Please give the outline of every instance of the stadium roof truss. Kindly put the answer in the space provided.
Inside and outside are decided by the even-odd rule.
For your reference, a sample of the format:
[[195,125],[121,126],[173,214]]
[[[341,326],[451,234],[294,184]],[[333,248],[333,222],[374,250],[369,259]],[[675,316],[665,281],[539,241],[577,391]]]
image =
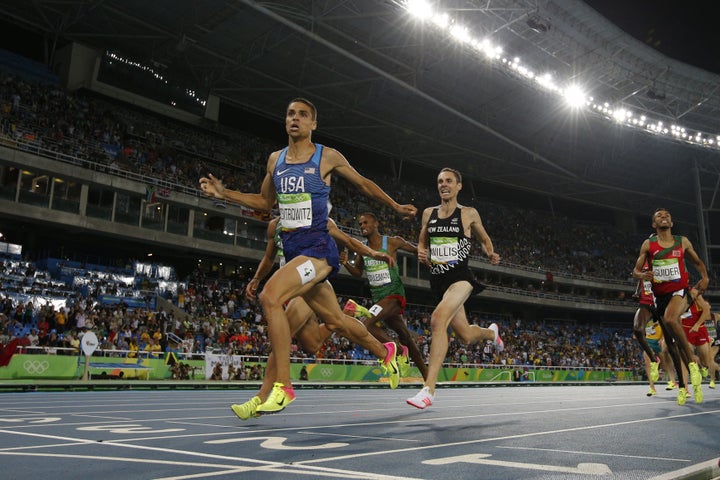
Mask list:
[[[699,197],[708,209],[717,195],[719,149],[680,141],[620,124],[590,109],[570,110],[554,92],[545,91],[500,60],[489,60],[438,29],[410,17],[401,0],[288,0],[284,1],[224,0],[125,0],[121,2],[86,0],[35,0],[31,2],[3,2],[0,13],[18,24],[44,32],[50,40],[71,40],[93,47],[113,50],[161,69],[167,77],[183,78],[233,104],[279,120],[289,99],[299,96],[310,98],[318,105],[321,135],[392,157],[394,176],[415,164],[456,167],[471,178],[635,213],[646,213],[657,205],[667,206],[693,222]],[[661,121],[666,125],[681,124],[691,131],[720,132],[720,77],[668,58],[627,35],[580,0],[449,0],[432,2],[479,38],[488,38],[503,48],[504,55],[564,82],[578,83],[597,99]]]

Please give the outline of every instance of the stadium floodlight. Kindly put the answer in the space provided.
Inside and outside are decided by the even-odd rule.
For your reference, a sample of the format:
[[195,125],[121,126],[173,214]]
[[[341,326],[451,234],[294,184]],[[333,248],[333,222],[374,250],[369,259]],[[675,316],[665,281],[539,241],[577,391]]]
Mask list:
[[454,38],[462,43],[472,43],[472,38],[469,31],[466,27],[457,24],[450,28],[450,34]]
[[502,49],[493,45],[487,38],[481,41],[483,42],[478,42],[478,50],[482,51],[486,56],[487,58],[491,59],[495,59],[499,58],[500,54],[502,53]]
[[[447,13],[436,10],[428,0],[404,0],[397,3],[403,4],[406,11],[415,18],[425,21],[429,19],[429,24],[441,30],[444,34],[452,37],[479,53],[483,53],[488,60],[500,60],[504,67],[540,86],[563,97],[565,101],[577,108],[585,106],[597,112],[605,118],[630,127],[639,128],[651,133],[668,135],[679,140],[687,143],[719,149],[720,145],[720,135],[703,133],[699,130],[696,135],[687,134],[681,126],[677,131],[663,126],[662,122],[654,123],[643,115],[638,119],[621,105],[611,105],[607,102],[598,102],[581,91],[560,88],[550,74],[537,74],[530,68],[522,64],[517,56],[511,61],[509,55],[504,57],[502,47],[493,45],[489,39],[479,40],[473,38],[468,28],[462,26],[457,22],[464,20],[450,17]],[[665,95],[652,91],[648,91],[648,97],[655,99],[664,99]]]
[[449,15],[446,13],[440,13],[442,14],[437,14],[432,16],[432,22],[437,26],[441,28],[445,28],[449,26],[451,22]]
[[410,14],[414,17],[422,21],[427,20],[433,17],[434,13],[431,4],[425,0],[408,0],[405,7]]
[[622,108],[618,108],[613,111],[612,115],[613,117],[616,121],[621,122],[625,121],[625,120],[627,116],[627,111]]
[[536,77],[537,83],[549,90],[554,91],[559,90],[554,81],[553,77],[549,72],[544,74]]
[[564,98],[569,105],[574,108],[578,108],[583,106],[587,103],[587,98],[584,91],[577,85],[571,85],[563,91]]

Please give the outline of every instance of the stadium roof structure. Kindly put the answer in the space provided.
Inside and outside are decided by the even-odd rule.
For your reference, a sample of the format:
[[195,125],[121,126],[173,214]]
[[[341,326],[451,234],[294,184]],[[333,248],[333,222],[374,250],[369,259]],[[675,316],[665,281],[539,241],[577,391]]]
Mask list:
[[501,47],[509,62],[490,59],[428,23],[412,18],[401,0],[298,0],[276,1],[232,0],[125,0],[118,2],[87,0],[35,0],[31,2],[2,2],[0,13],[19,25],[46,33],[51,38],[121,52],[125,56],[162,68],[166,75],[184,75],[222,99],[246,110],[280,119],[289,99],[299,96],[310,98],[318,106],[321,135],[392,157],[396,176],[416,164],[456,167],[470,178],[643,215],[662,204],[694,224],[700,197],[705,210],[714,207],[720,176],[720,150],[716,144],[693,144],[644,128],[635,128],[589,108],[571,110],[555,92],[549,91],[510,65],[516,58],[535,72],[552,74],[558,81],[578,83],[598,101],[661,121],[665,127],[681,124],[691,132],[720,133],[720,76],[672,59],[635,40],[580,0],[451,0],[431,2],[479,38],[488,38]]

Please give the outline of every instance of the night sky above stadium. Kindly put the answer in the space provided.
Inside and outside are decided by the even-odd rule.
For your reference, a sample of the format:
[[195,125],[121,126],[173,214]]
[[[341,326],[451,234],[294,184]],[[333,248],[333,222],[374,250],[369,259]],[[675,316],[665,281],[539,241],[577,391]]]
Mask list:
[[716,2],[709,0],[702,1],[698,0],[679,2],[675,0],[585,0],[585,2],[625,32],[669,57],[720,75],[720,39],[717,16],[715,12]]

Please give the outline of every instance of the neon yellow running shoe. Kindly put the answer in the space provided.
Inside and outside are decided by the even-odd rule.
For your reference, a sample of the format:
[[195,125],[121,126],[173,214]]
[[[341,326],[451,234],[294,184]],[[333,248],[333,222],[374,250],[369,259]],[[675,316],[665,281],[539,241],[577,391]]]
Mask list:
[[668,381],[665,390],[670,391],[678,388],[678,384],[673,381]]
[[411,367],[409,363],[409,352],[407,347],[401,344],[401,353],[397,357],[397,362],[400,373],[400,377],[408,377],[411,371]]
[[704,367],[701,367],[701,373],[703,378],[705,378],[709,377],[709,372],[708,368]]
[[295,398],[294,390],[291,386],[287,387],[283,384],[275,381],[273,388],[267,400],[256,408],[257,415],[278,413],[286,408]]
[[255,396],[248,401],[242,404],[234,404],[230,406],[235,415],[242,420],[247,420],[252,417],[254,418],[259,416],[256,412],[257,407],[262,404],[262,400],[257,396]]
[[395,342],[389,342],[384,344],[388,352],[384,360],[378,360],[380,363],[385,373],[389,375],[390,385],[391,389],[395,389],[398,387],[400,375],[397,360],[397,348]]
[[649,397],[656,395],[656,391],[655,389],[651,387],[646,395]]
[[710,380],[709,384],[709,388],[714,389],[715,389],[715,380],[713,379],[714,380]]
[[343,308],[343,312],[347,315],[351,316],[357,319],[370,318],[373,316],[368,309],[357,303],[353,300],[349,299],[346,303]]
[[685,405],[687,397],[687,392],[686,388],[681,388],[678,390],[677,403],[679,406]]
[[704,398],[704,394],[700,385],[697,387],[693,387],[693,395],[696,403],[702,403]]
[[650,381],[655,382],[657,382],[659,378],[659,365],[657,361],[653,361],[655,362],[650,362],[650,372],[649,377]]
[[688,368],[690,375],[691,385],[694,387],[699,387],[702,382],[702,375],[698,366],[696,362],[691,362],[688,364]]

